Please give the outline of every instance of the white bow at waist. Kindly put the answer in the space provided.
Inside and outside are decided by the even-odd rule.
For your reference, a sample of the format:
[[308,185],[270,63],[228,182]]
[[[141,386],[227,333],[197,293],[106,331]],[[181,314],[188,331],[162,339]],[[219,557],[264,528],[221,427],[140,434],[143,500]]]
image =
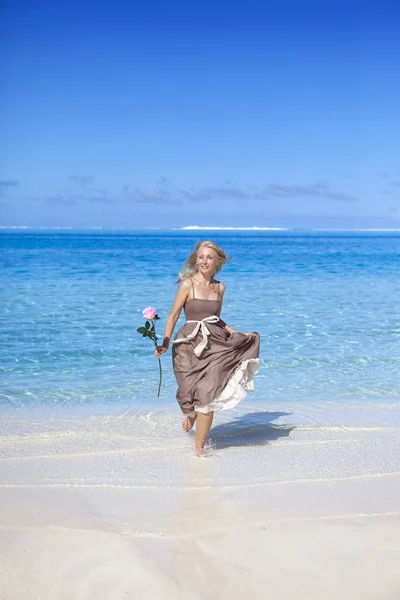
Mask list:
[[192,332],[188,336],[183,338],[179,338],[171,342],[172,344],[177,343],[188,342],[192,339],[196,337],[196,336],[200,329],[202,334],[202,339],[196,347],[195,346],[194,352],[198,358],[200,357],[206,346],[210,332],[207,327],[206,323],[216,323],[220,320],[218,316],[212,315],[198,321],[194,320],[189,320],[185,323],[196,323],[196,325]]

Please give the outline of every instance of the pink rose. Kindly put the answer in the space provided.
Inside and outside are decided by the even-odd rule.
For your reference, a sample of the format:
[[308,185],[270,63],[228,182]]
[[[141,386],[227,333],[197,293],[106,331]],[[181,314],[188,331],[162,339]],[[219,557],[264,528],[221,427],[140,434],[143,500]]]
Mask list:
[[155,318],[157,313],[156,312],[155,308],[150,306],[150,307],[145,308],[143,311],[142,310],[144,318],[151,320]]
[[[160,319],[156,312],[156,308],[149,306],[142,311],[144,318],[153,322],[150,324],[147,320],[144,326],[138,328],[137,332],[143,336],[143,338],[149,338],[153,343],[156,349],[157,345],[158,337],[156,331],[155,321]],[[158,361],[159,367],[159,374],[160,374],[158,390],[158,396],[160,395],[160,391],[162,382],[162,375],[161,360]]]

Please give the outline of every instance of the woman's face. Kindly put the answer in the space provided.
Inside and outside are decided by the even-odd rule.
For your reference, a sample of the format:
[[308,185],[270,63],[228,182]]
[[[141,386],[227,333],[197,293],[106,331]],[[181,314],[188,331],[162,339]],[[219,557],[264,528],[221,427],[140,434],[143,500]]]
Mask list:
[[207,247],[203,246],[197,251],[196,258],[196,264],[199,272],[206,277],[213,276],[216,271],[219,264],[218,256],[214,249]]

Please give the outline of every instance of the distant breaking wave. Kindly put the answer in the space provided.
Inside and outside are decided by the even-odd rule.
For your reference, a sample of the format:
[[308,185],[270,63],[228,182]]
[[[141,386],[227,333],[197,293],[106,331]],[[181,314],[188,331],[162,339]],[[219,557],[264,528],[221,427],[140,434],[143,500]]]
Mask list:
[[269,230],[277,231],[275,230],[281,231],[285,230],[285,231],[289,230],[288,228],[274,227],[259,227],[255,226],[251,227],[245,227],[213,226],[201,226],[193,225],[191,226],[187,226],[176,229],[183,230],[242,230],[247,231],[260,230],[271,231]]

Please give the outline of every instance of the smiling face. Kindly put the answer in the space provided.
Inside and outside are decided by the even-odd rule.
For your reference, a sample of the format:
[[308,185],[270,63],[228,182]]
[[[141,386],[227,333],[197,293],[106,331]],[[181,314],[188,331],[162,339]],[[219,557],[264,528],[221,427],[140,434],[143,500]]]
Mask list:
[[199,272],[207,278],[211,278],[217,270],[219,263],[219,259],[217,254],[214,249],[205,246],[201,246],[198,250],[196,254],[196,265]]

